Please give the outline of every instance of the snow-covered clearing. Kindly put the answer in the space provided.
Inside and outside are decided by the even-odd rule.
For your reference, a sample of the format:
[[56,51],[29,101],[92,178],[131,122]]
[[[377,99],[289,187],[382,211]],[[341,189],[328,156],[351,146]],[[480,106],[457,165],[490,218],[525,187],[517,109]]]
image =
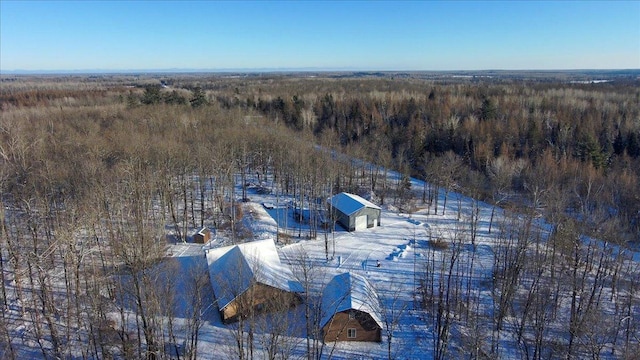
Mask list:
[[[499,358],[521,358],[527,350],[520,347],[513,333],[518,325],[519,320],[506,313],[502,333],[496,334],[492,326],[452,326],[462,316],[456,312],[472,311],[477,314],[476,319],[487,317],[498,308],[499,299],[492,290],[496,249],[506,244],[497,238],[522,229],[513,228],[527,223],[517,215],[507,219],[503,210],[496,208],[491,233],[489,229],[493,207],[454,192],[448,193],[447,206],[443,215],[444,191],[440,192],[438,214],[416,200],[417,211],[411,214],[401,213],[391,206],[383,206],[380,227],[350,233],[339,227],[333,232],[319,231],[317,239],[308,239],[309,227],[296,222],[290,208],[291,198],[249,191],[250,202],[244,204],[245,213],[244,224],[251,229],[256,239],[278,238],[282,261],[291,265],[295,272],[303,257],[316,273],[312,288],[316,297],[333,275],[348,271],[364,275],[378,291],[383,310],[389,319],[398,319],[398,323],[389,329],[392,334],[391,357],[399,359],[426,359],[441,356],[433,349],[438,346],[434,334],[440,330],[433,317],[428,315],[430,307],[421,303],[420,287],[431,286],[437,289],[455,285],[461,293],[459,307],[452,311],[452,324],[446,339],[447,345],[445,356],[455,357],[466,354],[474,337],[480,351],[475,355],[485,354],[493,336],[500,345]],[[383,341],[379,343],[326,343],[323,354],[334,359],[379,359],[388,357],[387,329],[383,329]],[[210,311],[202,331],[199,354],[219,354],[221,347],[232,343],[232,329],[222,324],[216,311]],[[202,248],[218,246],[221,240],[216,238],[212,243],[204,246],[189,244],[175,244],[172,249],[173,256],[186,257],[194,262],[203,262]],[[292,339],[296,356],[305,357],[305,333],[302,332]],[[543,242],[552,227],[542,219],[534,219],[532,223]],[[425,185],[421,180],[410,179],[416,199]],[[453,272],[447,268],[454,260],[457,268],[467,268],[472,261],[472,269]],[[546,356],[553,356],[553,345],[545,336]],[[389,172],[389,181],[400,181],[400,174]],[[640,309],[630,309],[634,322],[640,314]],[[297,309],[291,312],[303,323],[301,310]],[[568,312],[569,303],[560,301],[564,308],[557,311]],[[548,335],[559,331],[552,326],[545,330]],[[454,278],[453,283],[445,284],[447,274]],[[471,225],[474,212],[477,220],[475,229]],[[428,273],[432,273],[430,284],[424,280]],[[605,356],[610,353],[604,346],[602,352]],[[231,353],[233,349],[226,347],[224,353]],[[283,239],[283,232],[291,236]],[[472,231],[476,234],[471,244]]]

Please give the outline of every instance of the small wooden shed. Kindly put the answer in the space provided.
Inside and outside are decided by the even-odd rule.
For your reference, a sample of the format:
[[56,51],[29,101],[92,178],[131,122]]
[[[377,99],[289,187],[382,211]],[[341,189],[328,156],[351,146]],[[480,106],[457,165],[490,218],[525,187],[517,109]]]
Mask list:
[[377,342],[381,341],[382,320],[378,297],[372,286],[363,276],[351,273],[343,273],[334,277],[324,289],[322,300],[322,319],[320,324],[323,331],[323,338],[324,342],[335,341],[368,341]]
[[357,231],[375,227],[380,225],[381,208],[358,195],[343,192],[333,196],[327,200],[331,214],[335,220],[343,226],[347,231]]
[[194,243],[198,243],[203,244],[208,243],[211,239],[211,231],[208,227],[203,227],[203,228],[193,235],[193,239]]

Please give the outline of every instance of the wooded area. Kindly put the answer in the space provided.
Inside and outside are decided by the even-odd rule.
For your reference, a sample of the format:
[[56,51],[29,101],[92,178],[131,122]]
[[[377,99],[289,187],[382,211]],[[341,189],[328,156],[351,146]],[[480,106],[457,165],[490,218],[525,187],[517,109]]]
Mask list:
[[[27,341],[44,358],[66,358],[72,355],[90,358],[156,358],[163,345],[175,342],[177,328],[193,340],[188,357],[195,358],[200,313],[208,306],[200,285],[208,281],[205,269],[185,276],[192,301],[185,325],[175,325],[176,281],[165,276],[176,264],[164,257],[166,242],[187,240],[191,230],[205,225],[228,233],[235,243],[252,236],[243,226],[239,203],[247,198],[248,177],[272,178],[282,192],[311,207],[322,207],[317,201],[339,191],[372,192],[382,201],[408,211],[423,203],[435,214],[447,204],[438,204],[438,191],[458,192],[507,210],[512,227],[495,223],[501,244],[494,268],[495,316],[489,320],[473,315],[473,297],[460,274],[473,274],[473,258],[466,262],[471,268],[458,269],[455,249],[469,238],[448,245],[450,268],[423,270],[441,277],[424,276],[422,298],[425,310],[434,316],[434,358],[447,358],[448,320],[454,316],[476,324],[476,343],[466,342],[474,358],[501,356],[500,341],[480,337],[482,329],[517,333],[522,358],[540,359],[600,354],[605,343],[630,360],[637,353],[638,263],[628,263],[628,249],[640,247],[640,81],[634,77],[596,84],[579,84],[553,79],[464,79],[426,80],[409,76],[312,77],[271,75],[242,77],[181,75],[134,76],[1,77],[0,100],[0,275],[3,309],[14,309],[34,324]],[[4,311],[0,323],[0,356],[19,358],[15,333]],[[544,324],[566,320],[569,343],[550,350],[544,342],[550,331]],[[539,217],[552,223],[551,247],[529,249],[542,237],[530,224]],[[407,182],[389,183],[385,168],[429,182],[425,189],[411,189]],[[563,299],[570,302],[570,314],[554,314]],[[233,187],[241,183],[243,195],[236,199]],[[585,235],[602,241],[600,245],[582,241]],[[318,225],[306,236],[314,238],[322,231]],[[121,316],[116,323],[107,315],[115,311]],[[176,236],[167,241],[167,228]]]

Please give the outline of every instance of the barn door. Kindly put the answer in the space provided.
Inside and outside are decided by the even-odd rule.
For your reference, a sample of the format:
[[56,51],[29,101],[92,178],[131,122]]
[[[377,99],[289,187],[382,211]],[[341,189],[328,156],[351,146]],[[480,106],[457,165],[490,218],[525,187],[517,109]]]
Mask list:
[[362,216],[357,216],[355,220],[355,229],[356,231],[363,230],[367,228],[367,215],[360,215]]

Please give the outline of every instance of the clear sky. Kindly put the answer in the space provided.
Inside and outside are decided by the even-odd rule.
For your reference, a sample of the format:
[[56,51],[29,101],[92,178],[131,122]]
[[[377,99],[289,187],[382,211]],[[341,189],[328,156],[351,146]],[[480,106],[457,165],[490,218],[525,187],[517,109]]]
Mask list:
[[229,2],[209,1],[178,2],[168,1],[24,1],[0,0],[0,71],[29,70],[254,69],[426,70],[549,69],[640,69],[640,1],[531,1],[410,1],[402,2],[370,1],[285,1]]

